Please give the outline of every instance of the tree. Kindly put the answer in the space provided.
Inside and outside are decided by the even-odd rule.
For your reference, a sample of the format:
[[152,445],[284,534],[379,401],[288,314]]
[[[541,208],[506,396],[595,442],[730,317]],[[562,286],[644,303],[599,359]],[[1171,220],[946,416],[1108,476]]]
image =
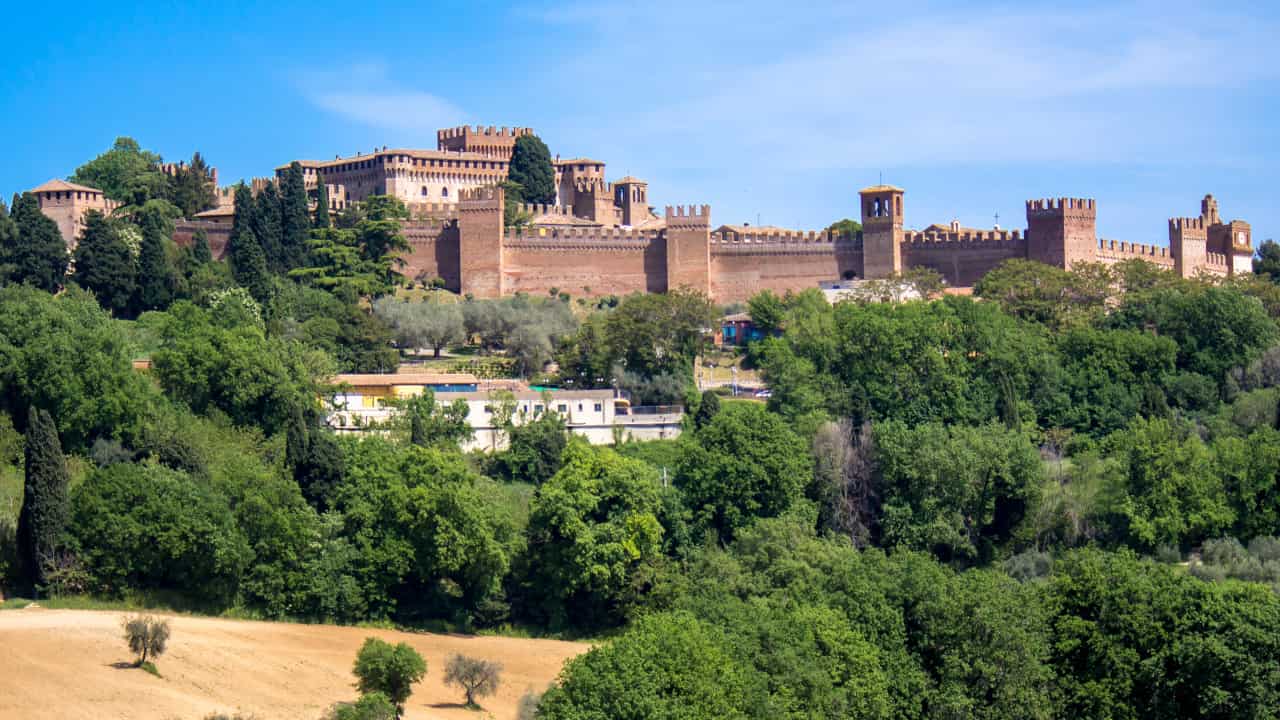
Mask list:
[[110,149],[93,160],[77,168],[69,181],[102,190],[106,197],[131,206],[140,206],[148,200],[167,197],[168,180],[159,167],[161,160],[159,155],[142,149],[136,140],[128,137],[118,137]]
[[8,208],[2,200],[0,200],[0,283],[7,283],[14,270],[10,256],[17,244],[19,236],[18,228],[10,214]]
[[236,185],[233,196],[234,206],[233,221],[230,236],[235,238],[245,231],[256,231],[259,222],[257,218],[258,207],[251,189],[242,181]]
[[[172,224],[159,210],[149,209],[140,214],[142,238],[138,261],[137,299],[134,305],[134,315],[149,310],[160,310],[166,308],[172,301],[177,288],[177,278],[173,267],[168,258],[166,246],[172,233]],[[206,253],[208,249],[206,241],[205,247]]]
[[574,720],[585,718],[620,720],[644,720],[656,718],[746,718],[756,715],[750,704],[758,698],[754,684],[720,631],[685,612],[644,616],[621,636],[567,662],[559,684],[548,690],[538,705],[538,720]]
[[507,178],[520,186],[523,202],[535,204],[549,204],[554,202],[556,194],[555,177],[549,150],[543,141],[535,135],[522,135],[515,140]]
[[128,315],[137,287],[137,262],[122,238],[116,226],[99,211],[91,210],[84,215],[85,228],[75,250],[75,271],[73,275],[75,282],[95,295],[102,306],[117,315]]
[[318,229],[324,229],[331,227],[330,214],[330,205],[328,195],[327,184],[323,176],[317,175],[317,200],[314,219],[313,228]]
[[1253,260],[1253,270],[1255,274],[1267,276],[1273,282],[1280,283],[1280,243],[1270,239],[1262,242],[1256,250],[1256,256]]
[[212,262],[212,255],[208,240],[207,233],[202,229],[196,231],[193,238],[192,255],[193,260],[199,265],[204,265]]
[[871,423],[866,421],[856,430],[848,419],[837,422],[826,422],[819,428],[813,439],[813,452],[815,459],[815,470],[813,490],[810,495],[819,505],[819,526],[849,538],[855,547],[864,548],[871,543],[873,531],[878,521],[879,505],[879,494],[874,440]]
[[694,426],[695,430],[699,430],[707,426],[720,411],[721,405],[719,396],[711,390],[707,390],[702,393],[697,412],[694,417]]
[[813,461],[808,447],[780,418],[756,403],[736,403],[726,407],[686,441],[676,472],[676,484],[683,492],[696,522],[719,533],[725,540],[757,517],[774,517],[786,511],[801,495],[813,473]]
[[0,264],[8,269],[8,280],[15,284],[29,284],[47,292],[56,292],[62,285],[68,265],[67,243],[63,238],[55,222],[40,211],[37,198],[32,193],[25,193],[14,201],[10,214],[17,233],[2,249]]
[[141,667],[165,652],[171,632],[168,621],[146,615],[121,618],[121,622],[125,640],[129,648],[137,657],[134,667]]
[[430,302],[412,303],[403,302],[391,297],[383,297],[374,303],[374,313],[394,329],[400,347],[406,349],[429,347],[434,350],[434,357],[439,358],[442,350],[449,345],[465,339],[465,327],[462,309],[459,304]]
[[257,196],[255,202],[256,207],[253,217],[253,232],[263,250],[268,269],[276,273],[284,273],[284,245],[282,203],[274,183],[266,183]]
[[[498,463],[506,477],[515,481],[541,485],[559,471],[563,452],[569,441],[569,434],[566,425],[566,418],[555,412],[548,411],[531,421],[511,425],[505,430],[509,437],[509,449],[499,457]],[[550,407],[550,399],[544,398],[543,403]]]
[[466,401],[459,399],[448,405],[436,404],[433,390],[424,390],[421,394],[401,401],[400,406],[404,416],[408,416],[409,438],[411,444],[424,447],[433,446],[449,448],[472,439],[474,432],[467,420],[469,410]]
[[451,657],[446,666],[445,677],[445,684],[451,686],[455,685],[463,688],[466,696],[466,706],[473,708],[479,708],[475,698],[491,695],[496,692],[499,685],[502,665],[496,662],[456,654]]
[[848,218],[844,218],[829,225],[826,229],[829,232],[833,232],[846,235],[855,236],[862,232],[862,226],[860,222]]
[[358,681],[356,687],[362,694],[381,693],[395,705],[397,718],[403,714],[404,705],[412,691],[412,685],[416,683],[426,674],[427,665],[419,653],[403,641],[394,646],[377,638],[370,637],[366,639],[358,654],[353,669]]
[[18,521],[17,540],[20,560],[32,582],[38,586],[46,584],[48,570],[55,558],[70,512],[68,493],[69,476],[55,425],[48,412],[38,409],[33,405],[29,410],[24,456],[25,479],[23,501]]
[[281,183],[280,197],[281,213],[281,249],[279,268],[284,271],[305,266],[307,257],[309,232],[312,224],[305,184],[304,174],[300,163],[294,161],[289,166]]
[[373,692],[364,695],[354,703],[338,703],[325,715],[323,720],[394,720],[397,716],[397,708],[385,695],[379,692]]
[[162,466],[119,463],[97,470],[73,491],[67,536],[72,550],[77,554],[92,577],[91,590],[105,594],[118,594],[128,589],[175,589],[208,606],[219,607],[236,597],[242,577],[253,556],[248,540],[232,513],[228,499],[208,483]]
[[663,529],[658,519],[662,504],[655,470],[643,462],[622,457],[607,448],[590,446],[575,438],[564,451],[562,469],[540,487],[531,506],[527,533],[530,563],[529,578],[531,599],[538,604],[530,609],[553,626],[604,627],[615,623],[637,590],[632,581],[639,569],[661,557]]
[[237,283],[248,291],[260,303],[266,302],[271,297],[272,285],[265,254],[252,230],[246,230],[231,238],[229,252],[233,273]]
[[167,196],[169,201],[181,211],[183,217],[192,219],[197,213],[216,207],[217,203],[216,187],[210,169],[199,152],[195,152],[189,164],[179,167],[169,179]]

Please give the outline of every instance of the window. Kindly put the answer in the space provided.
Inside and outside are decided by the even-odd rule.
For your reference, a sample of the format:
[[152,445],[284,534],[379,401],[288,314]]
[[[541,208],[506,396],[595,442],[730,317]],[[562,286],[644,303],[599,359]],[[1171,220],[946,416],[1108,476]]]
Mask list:
[[448,197],[449,195],[448,188],[444,187],[441,192],[441,196],[444,197]]
[[557,407],[557,412],[563,414],[568,412],[568,408],[567,404],[558,404]]
[[583,411],[583,403],[579,402],[581,403],[578,403],[578,411],[581,412]]
[[427,186],[422,186],[421,189],[421,194],[424,198],[425,197],[429,196],[429,191]]
[[534,407],[534,414],[536,415],[542,413],[544,409],[543,405],[537,403]]
[[598,412],[602,411],[602,404],[600,403],[595,403],[594,405],[594,409],[597,413]]

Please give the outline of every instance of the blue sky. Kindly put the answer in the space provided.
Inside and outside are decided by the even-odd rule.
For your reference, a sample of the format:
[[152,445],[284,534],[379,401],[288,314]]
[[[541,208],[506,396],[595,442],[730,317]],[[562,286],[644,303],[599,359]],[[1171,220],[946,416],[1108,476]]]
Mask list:
[[710,203],[714,222],[760,222],[809,229],[857,212],[856,190],[881,179],[905,187],[907,224],[918,227],[955,218],[978,227],[1025,227],[1024,199],[1047,196],[1096,197],[1102,237],[1159,244],[1166,242],[1165,217],[1197,214],[1200,196],[1213,191],[1227,216],[1251,221],[1256,241],[1280,236],[1280,131],[1280,3],[868,3],[686,2],[486,3],[299,3],[280,1],[242,8],[236,3],[75,3],[22,3],[6,9],[0,40],[0,130],[8,141],[0,176],[3,197],[72,171],[125,134],[174,161],[199,149],[227,181],[261,175],[294,158],[322,159],[387,146],[435,147],[435,129],[461,123],[532,126],[562,156],[584,155],[608,161],[610,178],[631,174],[648,179],[653,204]]

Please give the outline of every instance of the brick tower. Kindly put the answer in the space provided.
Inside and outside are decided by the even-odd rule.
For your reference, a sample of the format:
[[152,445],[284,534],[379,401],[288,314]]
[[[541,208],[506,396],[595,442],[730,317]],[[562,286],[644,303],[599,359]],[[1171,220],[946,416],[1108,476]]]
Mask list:
[[490,186],[461,191],[459,198],[458,221],[459,270],[460,292],[479,298],[497,298],[503,296],[503,270],[502,245],[504,229],[504,194],[501,186]]
[[710,205],[703,205],[699,207],[690,206],[665,207],[666,234],[667,289],[672,290],[683,287],[694,289],[710,296]]
[[863,262],[865,278],[884,278],[900,273],[902,269],[901,248],[903,237],[903,189],[889,185],[877,185],[860,190],[861,218],[863,229]]
[[635,226],[649,217],[647,201],[647,183],[637,178],[627,176],[613,183],[614,199],[615,205],[621,209],[621,225]]
[[1029,200],[1026,202],[1027,224],[1027,253],[1029,259],[1068,269],[1078,262],[1091,262],[1095,260],[1098,246],[1096,234],[1096,204],[1093,199],[1075,198]]

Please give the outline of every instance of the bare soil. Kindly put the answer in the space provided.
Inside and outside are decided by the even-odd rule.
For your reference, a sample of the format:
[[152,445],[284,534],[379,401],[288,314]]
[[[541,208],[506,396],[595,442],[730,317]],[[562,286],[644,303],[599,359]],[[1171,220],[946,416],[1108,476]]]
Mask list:
[[[0,718],[81,718],[147,720],[199,720],[214,712],[239,712],[263,720],[318,720],[333,703],[357,698],[351,669],[358,648],[368,636],[411,644],[427,660],[428,672],[406,704],[406,719],[515,719],[520,697],[530,688],[541,692],[555,679],[565,661],[589,649],[585,643],[483,636],[441,635],[331,626],[260,622],[179,616],[169,617],[172,634],[167,652],[156,661],[161,678],[130,666],[132,659],[121,637],[120,620],[124,612],[30,609],[0,611]],[[504,669],[498,695],[483,699],[480,713],[463,707],[463,691],[443,685],[443,670],[448,657],[456,652],[503,663]]]

